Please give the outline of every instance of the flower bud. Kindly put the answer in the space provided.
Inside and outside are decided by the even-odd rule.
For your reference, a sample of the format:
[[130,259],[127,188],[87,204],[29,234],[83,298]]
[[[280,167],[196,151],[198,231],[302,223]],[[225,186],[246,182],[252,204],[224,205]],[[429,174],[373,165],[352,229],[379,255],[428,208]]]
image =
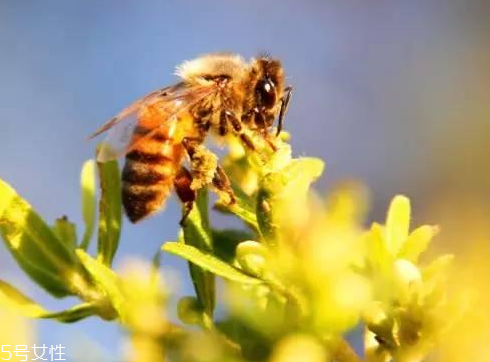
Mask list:
[[257,242],[253,241],[244,241],[239,244],[236,249],[236,257],[238,262],[243,270],[248,273],[254,276],[259,277],[263,276],[269,257],[268,249],[261,244]]
[[191,325],[198,325],[202,324],[203,310],[201,305],[198,300],[194,297],[187,296],[181,298],[178,303],[177,307],[177,311],[178,317],[183,323]]

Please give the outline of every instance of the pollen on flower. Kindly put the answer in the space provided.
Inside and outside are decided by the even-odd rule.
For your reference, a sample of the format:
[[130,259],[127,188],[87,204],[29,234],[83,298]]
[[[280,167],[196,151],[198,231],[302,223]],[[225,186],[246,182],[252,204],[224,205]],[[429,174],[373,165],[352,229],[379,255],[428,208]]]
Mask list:
[[421,281],[422,277],[420,272],[418,268],[411,262],[407,260],[401,259],[395,260],[395,271],[396,275],[401,282],[407,285],[413,282],[417,282]]

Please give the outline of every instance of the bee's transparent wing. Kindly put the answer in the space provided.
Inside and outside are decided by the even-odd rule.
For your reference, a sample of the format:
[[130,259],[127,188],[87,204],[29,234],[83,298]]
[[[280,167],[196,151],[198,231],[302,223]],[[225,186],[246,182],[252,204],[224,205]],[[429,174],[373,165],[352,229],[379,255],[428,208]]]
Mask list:
[[[216,91],[216,86],[202,86],[190,87],[181,82],[176,85],[160,89],[150,93],[132,104],[123,110],[89,137],[89,139],[93,138],[107,131],[107,136],[99,148],[97,154],[97,162],[104,162],[118,158],[122,156],[134,148],[136,144],[144,140],[148,137],[157,132],[158,128],[192,106],[205,97]],[[150,106],[157,112],[149,116],[148,113],[148,107]],[[142,117],[145,117],[145,127],[138,127]],[[132,137],[136,130],[138,137]]]

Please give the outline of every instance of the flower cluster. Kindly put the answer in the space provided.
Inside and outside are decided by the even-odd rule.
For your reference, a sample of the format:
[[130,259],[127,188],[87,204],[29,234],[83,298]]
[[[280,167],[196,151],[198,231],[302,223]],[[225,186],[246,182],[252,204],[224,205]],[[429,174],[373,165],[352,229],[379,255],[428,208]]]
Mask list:
[[[89,160],[82,169],[82,208],[85,224],[85,234],[78,240],[74,226],[65,216],[49,226],[6,182],[0,181],[0,231],[5,244],[27,275],[55,297],[76,296],[82,303],[62,312],[48,311],[6,282],[0,281],[0,304],[30,317],[54,319],[68,324],[93,315],[118,322],[129,332],[132,348],[128,360],[156,362],[168,360],[206,362],[211,361],[262,361],[279,362],[362,361],[344,337],[350,333],[363,331],[365,361],[422,361],[434,348],[445,331],[463,310],[448,297],[447,283],[452,256],[444,255],[423,264],[418,260],[438,231],[437,226],[421,226],[410,232],[410,201],[404,196],[396,196],[390,205],[384,225],[376,223],[366,229],[367,191],[360,185],[351,181],[340,185],[325,197],[311,189],[311,184],[323,173],[324,163],[316,158],[293,158],[288,143],[277,141],[277,151],[247,152],[237,141],[229,140],[230,152],[223,161],[238,200],[230,205],[225,195],[218,194],[215,210],[243,220],[243,227],[238,229],[216,229],[210,221],[208,190],[201,188],[195,205],[175,241],[163,243],[162,250],[187,260],[196,295],[181,297],[177,307],[178,322],[172,321],[167,310],[168,290],[162,285],[157,253],[153,264],[150,268],[134,267],[118,273],[110,267],[118,249],[121,221],[119,170],[115,161],[98,165],[101,192],[98,226],[96,222],[95,164]],[[97,256],[91,256],[86,250],[97,228]],[[218,277],[224,288],[217,289]]]

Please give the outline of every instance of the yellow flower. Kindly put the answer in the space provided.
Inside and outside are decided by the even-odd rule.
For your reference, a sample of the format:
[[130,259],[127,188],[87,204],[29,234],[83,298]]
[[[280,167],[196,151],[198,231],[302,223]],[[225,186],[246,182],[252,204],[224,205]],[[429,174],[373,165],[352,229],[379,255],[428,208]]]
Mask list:
[[383,361],[387,359],[387,352],[397,360],[404,361],[420,361],[433,346],[445,326],[451,318],[443,313],[448,310],[445,284],[448,265],[453,257],[449,255],[443,255],[424,268],[417,265],[418,258],[439,230],[434,226],[421,226],[410,233],[410,200],[403,196],[396,196],[390,206],[385,225],[374,224],[365,239],[365,247],[366,261],[363,271],[371,280],[374,287],[372,305],[364,312],[364,319],[368,328],[365,347],[369,361]]

